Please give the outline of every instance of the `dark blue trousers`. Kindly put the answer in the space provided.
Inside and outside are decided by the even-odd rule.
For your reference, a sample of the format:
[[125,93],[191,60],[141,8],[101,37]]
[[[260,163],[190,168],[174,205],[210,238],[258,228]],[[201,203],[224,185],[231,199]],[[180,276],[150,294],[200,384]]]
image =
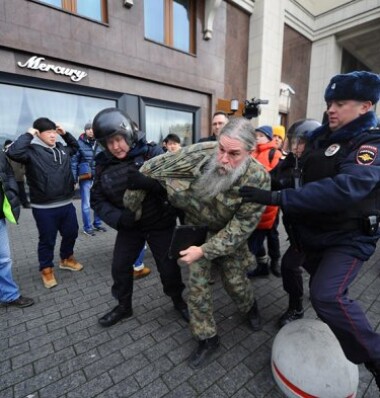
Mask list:
[[43,268],[50,267],[54,267],[54,250],[58,231],[62,237],[60,248],[60,258],[65,259],[73,254],[75,242],[78,236],[78,224],[75,207],[71,204],[59,207],[48,209],[40,209],[34,208],[32,209],[34,218],[36,222],[39,234],[38,253],[39,264],[40,272]]
[[306,253],[304,266],[311,275],[310,296],[312,304],[319,317],[330,327],[339,341],[346,356],[352,362],[358,364],[366,362],[380,361],[380,335],[375,332],[358,303],[348,297],[348,289],[363,265],[363,261],[356,258],[346,253],[347,249],[343,247],[335,247],[316,253]]

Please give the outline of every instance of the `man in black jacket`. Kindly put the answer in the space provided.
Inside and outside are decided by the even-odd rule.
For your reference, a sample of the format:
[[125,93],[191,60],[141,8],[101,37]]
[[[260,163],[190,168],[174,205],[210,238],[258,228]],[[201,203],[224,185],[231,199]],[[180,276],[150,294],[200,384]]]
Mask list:
[[[30,189],[31,206],[39,234],[38,252],[39,266],[43,283],[46,288],[51,288],[57,285],[53,270],[54,249],[58,230],[62,237],[60,249],[60,268],[72,271],[80,271],[83,267],[73,256],[74,247],[78,234],[78,223],[75,208],[72,203],[72,199],[74,192],[74,181],[71,169],[71,156],[76,153],[78,146],[76,139],[62,128],[47,118],[40,118],[34,121],[32,128],[22,135],[7,149],[7,153],[10,158],[21,163],[25,164],[27,181]],[[56,141],[59,134],[68,146]]]
[[112,294],[119,303],[116,307],[99,319],[100,325],[107,327],[115,324],[124,318],[132,317],[133,265],[147,241],[156,263],[165,294],[171,297],[175,308],[187,322],[189,318],[187,306],[182,297],[182,293],[185,287],[182,282],[181,271],[176,261],[168,258],[168,250],[176,221],[177,213],[160,192],[156,192],[146,197],[143,203],[143,215],[139,221],[135,221],[135,214],[124,208],[123,197],[126,187],[127,180],[135,178],[138,169],[146,160],[163,153],[162,149],[157,145],[148,144],[145,139],[145,134],[132,128],[132,122],[128,116],[116,108],[107,108],[97,114],[93,122],[94,137],[107,149],[96,157],[96,169],[94,185],[91,190],[91,205],[95,212],[111,227],[118,231],[115,244],[112,263],[112,275],[113,279]]

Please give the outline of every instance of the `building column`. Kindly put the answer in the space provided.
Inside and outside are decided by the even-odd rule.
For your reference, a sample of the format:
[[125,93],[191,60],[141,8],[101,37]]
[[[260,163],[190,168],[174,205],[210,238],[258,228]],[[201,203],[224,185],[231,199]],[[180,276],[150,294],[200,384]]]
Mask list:
[[284,13],[286,0],[256,0],[254,11],[250,19],[249,47],[248,60],[247,93],[247,98],[250,99],[254,97],[269,100],[269,104],[261,106],[261,115],[257,118],[253,120],[255,126],[266,124],[272,125],[278,123],[279,119],[279,102],[282,62],[284,26]]
[[307,110],[307,117],[322,121],[323,114],[326,109],[326,105],[324,99],[324,92],[330,80],[334,75],[339,74],[341,70],[342,54],[342,48],[338,44],[334,35],[322,39],[312,43],[309,86]]

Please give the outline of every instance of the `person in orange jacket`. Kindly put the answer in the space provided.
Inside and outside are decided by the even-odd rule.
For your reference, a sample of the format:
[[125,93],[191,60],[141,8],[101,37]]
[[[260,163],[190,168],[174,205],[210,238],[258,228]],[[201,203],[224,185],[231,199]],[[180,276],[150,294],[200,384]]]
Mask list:
[[[250,278],[267,275],[269,274],[268,261],[268,257],[265,252],[264,255],[260,256],[260,250],[262,249],[265,238],[269,230],[271,230],[275,223],[279,208],[276,206],[267,206],[267,207],[262,216],[259,224],[248,240],[248,245],[252,254],[256,256],[257,267],[253,270],[247,271],[247,276]],[[269,173],[279,162],[282,156],[281,151],[277,149],[276,143],[273,139],[273,130],[271,126],[266,125],[258,127],[255,132],[257,141],[256,150],[253,152],[252,157],[262,164]],[[277,276],[280,276],[279,271]]]

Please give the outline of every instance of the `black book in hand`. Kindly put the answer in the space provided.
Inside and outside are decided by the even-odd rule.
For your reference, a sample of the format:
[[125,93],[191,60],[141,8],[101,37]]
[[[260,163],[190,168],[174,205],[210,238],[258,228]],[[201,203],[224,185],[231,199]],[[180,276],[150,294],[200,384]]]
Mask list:
[[208,229],[207,225],[177,225],[174,230],[171,243],[169,250],[169,258],[177,259],[181,257],[179,252],[186,249],[191,246],[201,246],[206,240]]

